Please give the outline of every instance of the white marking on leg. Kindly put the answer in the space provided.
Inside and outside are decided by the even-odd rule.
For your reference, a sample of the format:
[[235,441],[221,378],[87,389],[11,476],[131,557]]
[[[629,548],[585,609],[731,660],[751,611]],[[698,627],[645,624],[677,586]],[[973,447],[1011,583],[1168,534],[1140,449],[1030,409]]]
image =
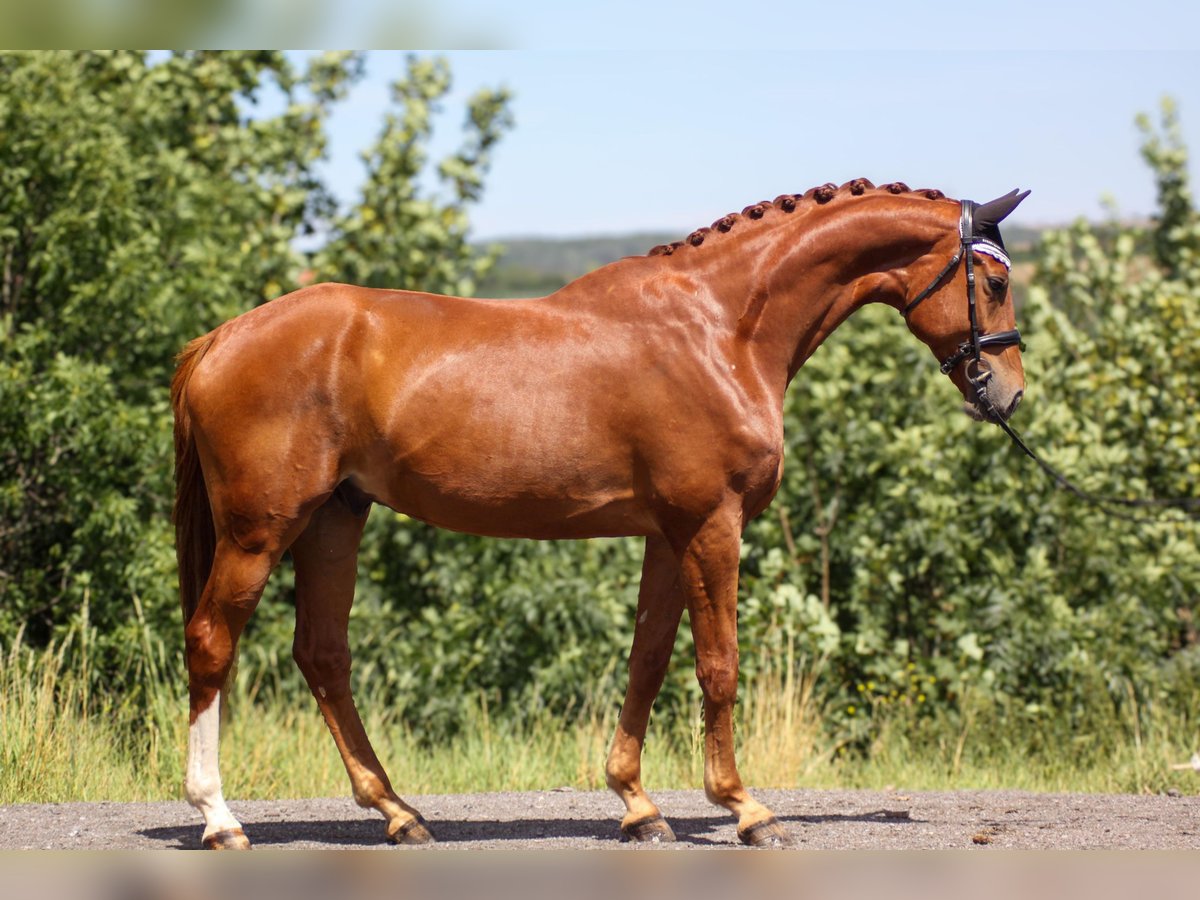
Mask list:
[[209,707],[201,712],[189,729],[189,746],[185,790],[190,803],[202,813],[205,819],[204,838],[221,831],[241,828],[240,824],[228,808],[223,797],[218,759],[221,696],[218,694]]

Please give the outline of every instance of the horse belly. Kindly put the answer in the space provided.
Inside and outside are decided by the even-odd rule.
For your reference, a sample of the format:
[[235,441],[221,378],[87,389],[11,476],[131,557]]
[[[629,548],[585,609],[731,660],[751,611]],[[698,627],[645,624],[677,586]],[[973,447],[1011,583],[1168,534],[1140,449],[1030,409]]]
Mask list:
[[652,522],[646,511],[630,499],[599,499],[555,498],[527,495],[487,497],[447,488],[420,476],[411,475],[398,480],[385,504],[397,511],[430,524],[462,532],[493,537],[548,539],[610,537],[650,533]]
[[629,450],[619,440],[585,423],[564,421],[562,417],[516,414],[497,420],[477,416],[446,403],[410,410],[376,454],[372,466],[356,468],[351,479],[376,500],[408,516],[454,530],[488,536],[551,539],[646,534],[652,522],[634,487]]
[[384,471],[353,473],[350,479],[374,499],[405,515],[451,530],[496,537],[516,537],[542,539],[600,537],[648,533],[652,526],[648,512],[630,489],[611,484],[584,485],[578,477],[566,477],[569,473],[550,473],[535,482],[526,477],[516,477],[511,467],[489,466],[485,459],[450,468],[400,463]]

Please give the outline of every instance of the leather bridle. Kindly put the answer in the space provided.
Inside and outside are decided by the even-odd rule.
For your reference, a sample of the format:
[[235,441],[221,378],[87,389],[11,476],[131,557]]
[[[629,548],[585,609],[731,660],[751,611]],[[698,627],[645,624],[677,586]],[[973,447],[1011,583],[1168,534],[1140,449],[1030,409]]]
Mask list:
[[969,360],[965,375],[987,410],[992,408],[986,395],[986,386],[992,375],[991,367],[982,358],[982,351],[986,348],[1019,345],[1021,341],[1020,332],[1016,329],[982,335],[978,323],[973,253],[975,245],[984,245],[1002,253],[1002,248],[974,232],[974,212],[978,205],[966,199],[960,203],[961,210],[959,226],[960,245],[955,255],[927,287],[923,290],[904,308],[902,313],[907,320],[915,308],[931,295],[956,269],[965,257],[970,338],[959,345],[955,352],[941,361],[941,372],[948,375],[965,360]]
[[[1022,344],[1018,329],[988,334],[980,334],[977,314],[973,251],[978,244],[986,254],[1008,259],[1001,246],[974,232],[974,212],[978,205],[965,199],[961,204],[959,229],[960,245],[954,256],[929,285],[902,310],[905,319],[951,275],[965,257],[970,338],[959,345],[955,352],[940,362],[942,374],[949,374],[967,359],[966,378],[975,390],[978,402],[985,415],[1008,435],[1020,449],[1063,488],[1109,515],[1130,521],[1181,524],[1200,519],[1200,498],[1133,498],[1098,495],[1082,489],[1036,454],[995,407],[987,393],[987,385],[992,375],[991,367],[982,357],[982,350],[991,347],[1003,347]],[[1144,516],[1128,513],[1121,508],[1178,509],[1183,517]]]

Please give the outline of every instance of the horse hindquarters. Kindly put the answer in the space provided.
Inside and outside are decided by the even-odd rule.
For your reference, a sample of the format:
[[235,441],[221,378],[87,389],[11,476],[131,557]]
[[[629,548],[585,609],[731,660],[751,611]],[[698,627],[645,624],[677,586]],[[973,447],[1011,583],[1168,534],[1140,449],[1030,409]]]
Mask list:
[[[205,815],[204,846],[219,848],[244,848],[250,845],[223,799],[218,758],[221,694],[230,680],[239,638],[276,563],[304,526],[314,505],[320,502],[321,485],[292,473],[314,472],[314,467],[293,467],[293,459],[263,460],[260,447],[287,446],[260,431],[261,413],[240,400],[236,385],[195,377],[218,332],[214,332],[187,345],[171,388],[175,419],[176,478],[177,486],[175,517],[181,595],[185,624],[185,654],[189,679],[189,748],[185,786],[188,799]],[[224,482],[221,473],[236,473],[237,484]]]
[[[185,782],[186,795],[205,817],[204,846],[214,848],[245,848],[249,846],[240,826],[223,799],[218,760],[221,694],[231,671],[237,639],[271,569],[256,573],[253,562],[247,567],[227,541],[219,548],[209,495],[205,482],[186,393],[194,371],[213,342],[215,332],[192,341],[181,354],[171,390],[174,424],[176,496],[173,516],[175,527],[181,601],[185,631],[185,657],[189,678],[189,746]],[[238,607],[225,603],[224,596],[240,596],[243,615],[237,615]],[[246,587],[237,589],[240,580]]]

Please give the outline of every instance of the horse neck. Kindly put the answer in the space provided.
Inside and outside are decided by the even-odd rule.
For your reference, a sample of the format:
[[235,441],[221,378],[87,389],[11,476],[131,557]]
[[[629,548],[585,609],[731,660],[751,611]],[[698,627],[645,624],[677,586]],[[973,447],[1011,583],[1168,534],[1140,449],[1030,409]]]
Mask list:
[[957,204],[918,197],[874,196],[836,198],[826,205],[805,204],[810,208],[789,213],[778,210],[767,213],[776,219],[715,238],[710,259],[701,259],[706,246],[692,249],[696,263],[706,268],[704,276],[734,333],[735,352],[750,355],[761,378],[782,393],[801,366],[842,322],[867,302],[884,302],[899,308],[907,291],[907,269],[953,232]]

